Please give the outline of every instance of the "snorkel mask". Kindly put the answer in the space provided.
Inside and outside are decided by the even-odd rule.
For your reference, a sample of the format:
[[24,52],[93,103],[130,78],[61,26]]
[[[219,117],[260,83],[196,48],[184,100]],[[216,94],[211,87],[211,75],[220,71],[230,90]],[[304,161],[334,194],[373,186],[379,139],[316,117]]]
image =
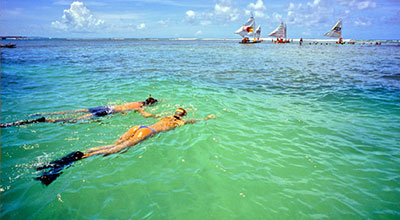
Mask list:
[[157,103],[159,101],[151,97],[151,93],[149,96],[150,97],[146,99],[144,103],[146,105],[153,105]]

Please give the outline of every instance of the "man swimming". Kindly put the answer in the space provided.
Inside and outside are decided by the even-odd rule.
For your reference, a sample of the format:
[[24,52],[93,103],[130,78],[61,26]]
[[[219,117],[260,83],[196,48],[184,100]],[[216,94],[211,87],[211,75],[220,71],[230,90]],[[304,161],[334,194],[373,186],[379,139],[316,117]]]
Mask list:
[[35,119],[19,121],[10,123],[5,123],[0,125],[0,127],[8,127],[27,124],[36,123],[47,122],[51,123],[64,122],[74,123],[80,120],[90,119],[93,118],[100,117],[112,114],[134,110],[136,110],[144,117],[158,117],[149,113],[144,110],[142,107],[154,105],[159,101],[150,96],[143,102],[132,102],[120,105],[112,106],[100,106],[91,108],[83,109],[79,109],[68,111],[64,111],[49,113],[35,114],[38,115],[62,115],[78,113],[88,113],[81,116],[68,118],[50,119],[43,117]]
[[[131,147],[139,143],[149,137],[153,136],[158,133],[168,131],[185,124],[191,124],[196,122],[200,119],[190,119],[186,120],[182,118],[187,114],[186,110],[179,108],[174,114],[174,115],[166,117],[154,124],[149,126],[138,125],[131,128],[118,139],[114,144],[91,148],[85,152],[76,151],[69,154],[58,160],[55,160],[46,165],[37,168],[37,170],[49,169],[36,178],[36,179],[41,181],[43,184],[48,185],[56,179],[60,175],[63,168],[70,166],[74,162],[86,158],[98,155],[102,155],[105,156],[127,150]],[[203,120],[207,120],[216,116],[210,115]]]

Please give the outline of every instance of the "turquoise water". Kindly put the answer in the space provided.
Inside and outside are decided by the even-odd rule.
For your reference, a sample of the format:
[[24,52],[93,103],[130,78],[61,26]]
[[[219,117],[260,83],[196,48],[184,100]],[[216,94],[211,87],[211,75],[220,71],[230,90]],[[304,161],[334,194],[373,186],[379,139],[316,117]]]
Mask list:
[[268,43],[252,45],[241,45],[234,41],[110,40],[18,40],[16,49],[1,49],[1,123],[36,117],[33,113],[65,110],[102,105],[113,105],[145,99],[150,93],[162,102],[146,111],[165,116],[172,114],[177,107],[189,108],[188,118],[202,118],[215,113],[216,119],[184,126],[148,139],[124,153],[103,157],[95,157],[80,161],[65,170],[57,180],[47,187],[32,179],[40,173],[34,167],[73,152],[111,143],[132,126],[154,124],[158,119],[144,118],[134,112],[105,117],[92,123],[60,124],[43,123],[1,129],[1,219],[399,219],[400,214],[400,47],[396,44],[385,44],[381,46],[353,45],[275,45]]

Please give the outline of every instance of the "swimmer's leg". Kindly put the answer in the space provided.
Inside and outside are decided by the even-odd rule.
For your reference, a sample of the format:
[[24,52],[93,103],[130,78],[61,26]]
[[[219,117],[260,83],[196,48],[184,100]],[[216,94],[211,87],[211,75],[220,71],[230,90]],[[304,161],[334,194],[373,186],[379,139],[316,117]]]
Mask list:
[[88,109],[75,109],[77,110],[63,111],[58,112],[44,113],[38,113],[33,115],[37,115],[35,116],[43,115],[60,115],[69,114],[83,112],[88,112]]
[[40,180],[43,184],[48,185],[54,181],[62,172],[61,172],[64,168],[69,166],[74,162],[83,159],[84,153],[80,152],[81,151],[77,151],[69,154],[65,156],[58,160],[51,161],[49,164],[39,167],[37,167],[37,170],[41,170],[49,168],[51,169],[43,173],[38,177],[34,178],[37,180]]
[[98,152],[109,149],[113,148],[116,145],[107,145],[103,146],[90,148],[84,156],[85,158],[91,156],[95,154],[99,154],[96,152]]
[[44,117],[42,117],[37,119],[33,119],[15,122],[10,123],[6,123],[0,124],[0,127],[9,127],[22,125],[36,123],[44,122],[51,123],[65,122],[68,123],[75,123],[79,120],[82,120],[91,118],[94,115],[90,114],[86,114],[82,116],[77,118],[70,118],[52,119],[47,119]]
[[59,122],[70,123],[75,123],[79,121],[79,120],[83,120],[92,118],[94,116],[91,113],[90,114],[86,114],[82,116],[75,118],[69,118],[53,119],[46,119],[45,122],[55,123]]
[[101,147],[100,146],[97,150],[87,151],[89,152],[85,153],[84,158],[85,158],[98,155],[102,155],[106,154],[110,152],[110,150],[114,149],[117,146],[115,145],[109,145]]
[[21,121],[9,123],[0,124],[0,127],[9,127],[21,125],[30,124],[35,123],[46,122],[46,121],[45,117],[40,117],[42,118],[27,120]]
[[115,146],[111,148],[104,152],[104,156],[107,156],[111,154],[117,153],[121,151],[126,150],[131,147],[139,143],[149,137],[155,134],[153,130],[149,128],[145,127],[143,128],[137,129],[135,133],[126,140],[117,144],[113,145]]

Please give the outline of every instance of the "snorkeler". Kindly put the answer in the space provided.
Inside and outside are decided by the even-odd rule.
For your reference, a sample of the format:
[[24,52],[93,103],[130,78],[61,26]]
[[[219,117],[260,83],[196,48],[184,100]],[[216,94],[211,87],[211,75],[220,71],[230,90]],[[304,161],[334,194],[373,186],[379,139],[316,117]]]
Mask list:
[[[43,184],[48,185],[52,182],[62,173],[62,169],[70,165],[74,162],[92,156],[101,155],[105,156],[123,151],[139,143],[149,137],[161,132],[168,131],[185,124],[192,124],[200,120],[198,119],[190,119],[186,120],[182,118],[187,114],[186,110],[180,108],[176,110],[174,115],[166,117],[154,124],[149,126],[135,126],[131,128],[118,139],[114,144],[91,148],[85,152],[76,151],[69,154],[58,160],[55,160],[46,165],[36,168],[39,170],[49,169],[36,178],[36,179],[41,181]],[[203,120],[207,120],[216,116],[210,115]]]
[[52,123],[62,122],[75,123],[80,120],[82,120],[94,118],[122,112],[133,110],[137,110],[143,117],[158,117],[145,111],[144,111],[143,107],[153,105],[157,103],[158,101],[150,96],[143,102],[132,102],[120,105],[112,106],[100,106],[91,108],[83,109],[79,109],[68,111],[64,111],[49,113],[35,114],[38,115],[61,115],[79,113],[88,113],[78,117],[67,118],[51,119],[41,117],[36,119],[26,120],[9,123],[5,123],[0,125],[0,127],[8,127],[28,124],[45,122]]

